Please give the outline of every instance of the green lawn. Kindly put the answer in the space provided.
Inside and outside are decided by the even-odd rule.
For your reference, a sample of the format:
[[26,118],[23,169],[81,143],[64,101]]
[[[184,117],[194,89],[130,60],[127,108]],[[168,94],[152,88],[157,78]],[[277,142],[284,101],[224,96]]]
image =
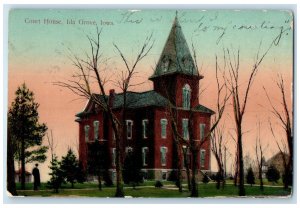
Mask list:
[[[104,187],[102,191],[97,190],[97,184],[91,183],[85,183],[83,184],[76,184],[74,189],[70,189],[68,186],[60,190],[59,194],[55,194],[52,190],[43,189],[39,191],[27,190],[23,191],[19,190],[18,193],[19,195],[30,196],[66,196],[73,197],[71,196],[94,197],[113,197],[115,192],[115,187]],[[153,187],[154,181],[145,183],[146,187],[137,187],[135,190],[130,187],[125,187],[125,195],[135,197],[152,197],[157,198],[178,197],[189,197],[189,193],[186,189],[181,193],[179,193],[175,186],[171,185],[166,186],[162,188],[157,188]],[[199,184],[199,196],[202,197],[227,196],[231,197],[238,196],[238,188],[231,184],[227,184],[224,189],[217,190],[214,183],[210,183],[208,184]],[[247,196],[286,196],[290,194],[290,189],[289,191],[285,190],[281,187],[265,187],[263,192],[260,191],[259,186],[246,186],[246,192]],[[44,184],[41,188],[45,188]],[[146,186],[151,183],[151,186]]]
[[[98,183],[96,182],[87,182],[83,183],[75,183],[74,185],[74,189],[88,189],[92,188],[97,189],[98,187]],[[156,181],[143,181],[145,182],[138,185],[140,186],[154,186],[155,182]],[[25,190],[33,190],[33,183],[26,183]],[[45,190],[50,189],[47,187],[47,183],[41,183],[40,190]],[[71,184],[69,183],[62,185],[62,189],[71,189]],[[163,184],[166,185],[174,185],[174,182],[168,181],[163,181]],[[16,186],[17,190],[21,190],[21,185],[20,183],[16,183]],[[133,187],[130,185],[124,184],[124,187]],[[105,187],[103,184],[102,186],[105,188]],[[115,185],[111,186],[114,187],[115,187]]]

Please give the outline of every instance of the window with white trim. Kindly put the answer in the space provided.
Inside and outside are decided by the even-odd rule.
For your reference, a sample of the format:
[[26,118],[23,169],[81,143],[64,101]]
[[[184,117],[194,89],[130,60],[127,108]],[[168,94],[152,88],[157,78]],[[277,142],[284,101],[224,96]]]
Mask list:
[[189,140],[189,133],[188,124],[189,120],[187,119],[182,119],[182,123],[183,137],[185,140]]
[[182,148],[183,152],[182,156],[183,158],[182,157],[183,164],[182,162],[184,168],[185,167],[187,166],[185,165],[189,165],[190,161],[190,157],[189,159],[190,155],[189,149],[188,147],[184,145]]
[[200,140],[203,141],[205,137],[205,124],[201,123],[200,124]]
[[200,151],[200,165],[201,167],[205,167],[205,157],[206,151],[202,149]]
[[143,138],[148,138],[148,122],[149,124],[148,119],[144,119],[143,121],[142,119],[143,131]]
[[126,124],[127,128],[126,127],[127,131],[127,139],[131,139],[132,137],[132,131],[133,121],[131,120],[126,120]]
[[146,166],[147,165],[147,161],[148,157],[147,158],[148,154],[148,147],[142,147],[142,158],[143,166]]
[[85,141],[88,142],[89,140],[89,132],[90,126],[89,125],[85,125],[84,127],[85,135]]
[[99,120],[98,122],[97,120],[93,122],[94,128],[94,140],[99,140]]
[[161,164],[162,166],[166,166],[167,160],[167,147],[162,147],[160,148],[161,154]]
[[161,138],[166,138],[167,134],[167,119],[161,119],[160,124],[161,122]]
[[116,148],[112,148],[112,165],[115,166],[116,164]]
[[183,104],[183,108],[185,109],[189,109],[190,107],[191,91],[191,89],[189,85],[187,84],[186,83],[182,89]]

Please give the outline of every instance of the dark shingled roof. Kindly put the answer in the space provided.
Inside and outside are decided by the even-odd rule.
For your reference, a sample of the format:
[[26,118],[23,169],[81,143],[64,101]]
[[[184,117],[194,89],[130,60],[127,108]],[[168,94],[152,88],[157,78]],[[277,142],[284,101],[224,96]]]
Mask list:
[[204,106],[199,104],[199,105],[194,108],[194,110],[205,113],[214,114],[215,112],[208,108]]
[[164,75],[172,74],[176,73],[199,76],[198,72],[195,66],[194,61],[192,57],[180,25],[176,16],[174,21],[169,35],[157,65],[154,73],[149,79]]
[[[153,90],[149,91],[141,92],[127,92],[127,108],[131,109],[138,108],[153,106],[160,107],[164,107],[168,105],[168,99],[167,99],[158,93]],[[115,94],[115,99],[113,105],[113,109],[121,108],[123,104],[123,93],[119,93],[121,94]],[[192,110],[205,113],[214,114],[214,111],[211,110],[204,106],[199,104],[198,106],[197,106]],[[75,115],[79,117],[93,113],[94,112],[89,112],[83,111]],[[98,98],[104,101],[104,96],[102,95],[98,95],[99,96]]]
[[[127,92],[127,108],[139,108],[149,106],[155,106],[162,107],[167,105],[168,104],[168,100],[164,97],[158,93],[152,90],[138,93],[140,92]],[[119,94],[117,94],[115,95],[115,99],[113,104],[113,108],[118,108],[122,107],[123,103],[123,93]]]

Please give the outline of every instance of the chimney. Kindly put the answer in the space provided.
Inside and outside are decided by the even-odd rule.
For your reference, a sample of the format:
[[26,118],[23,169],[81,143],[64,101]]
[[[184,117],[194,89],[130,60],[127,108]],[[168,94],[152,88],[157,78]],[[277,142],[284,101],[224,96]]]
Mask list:
[[114,89],[110,89],[109,92],[109,106],[112,107],[114,103],[115,97],[115,90]]

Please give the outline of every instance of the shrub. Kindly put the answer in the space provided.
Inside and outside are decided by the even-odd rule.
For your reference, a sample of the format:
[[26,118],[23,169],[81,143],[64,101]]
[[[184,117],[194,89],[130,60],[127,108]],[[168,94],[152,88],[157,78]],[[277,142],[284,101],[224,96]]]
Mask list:
[[104,178],[104,184],[106,187],[110,187],[114,184],[113,183],[111,179],[111,178],[108,173],[106,175],[105,173],[103,180]]
[[268,169],[266,175],[269,182],[277,183],[278,179],[280,178],[280,174],[276,167],[273,165],[271,165]]
[[156,181],[155,183],[155,187],[158,188],[164,187],[163,186],[163,185],[161,181]]
[[209,179],[206,173],[202,179],[202,181],[205,185],[206,184],[209,182]]
[[253,171],[251,167],[250,167],[247,172],[246,180],[249,185],[250,183],[251,187],[254,183],[255,185],[255,179]]

